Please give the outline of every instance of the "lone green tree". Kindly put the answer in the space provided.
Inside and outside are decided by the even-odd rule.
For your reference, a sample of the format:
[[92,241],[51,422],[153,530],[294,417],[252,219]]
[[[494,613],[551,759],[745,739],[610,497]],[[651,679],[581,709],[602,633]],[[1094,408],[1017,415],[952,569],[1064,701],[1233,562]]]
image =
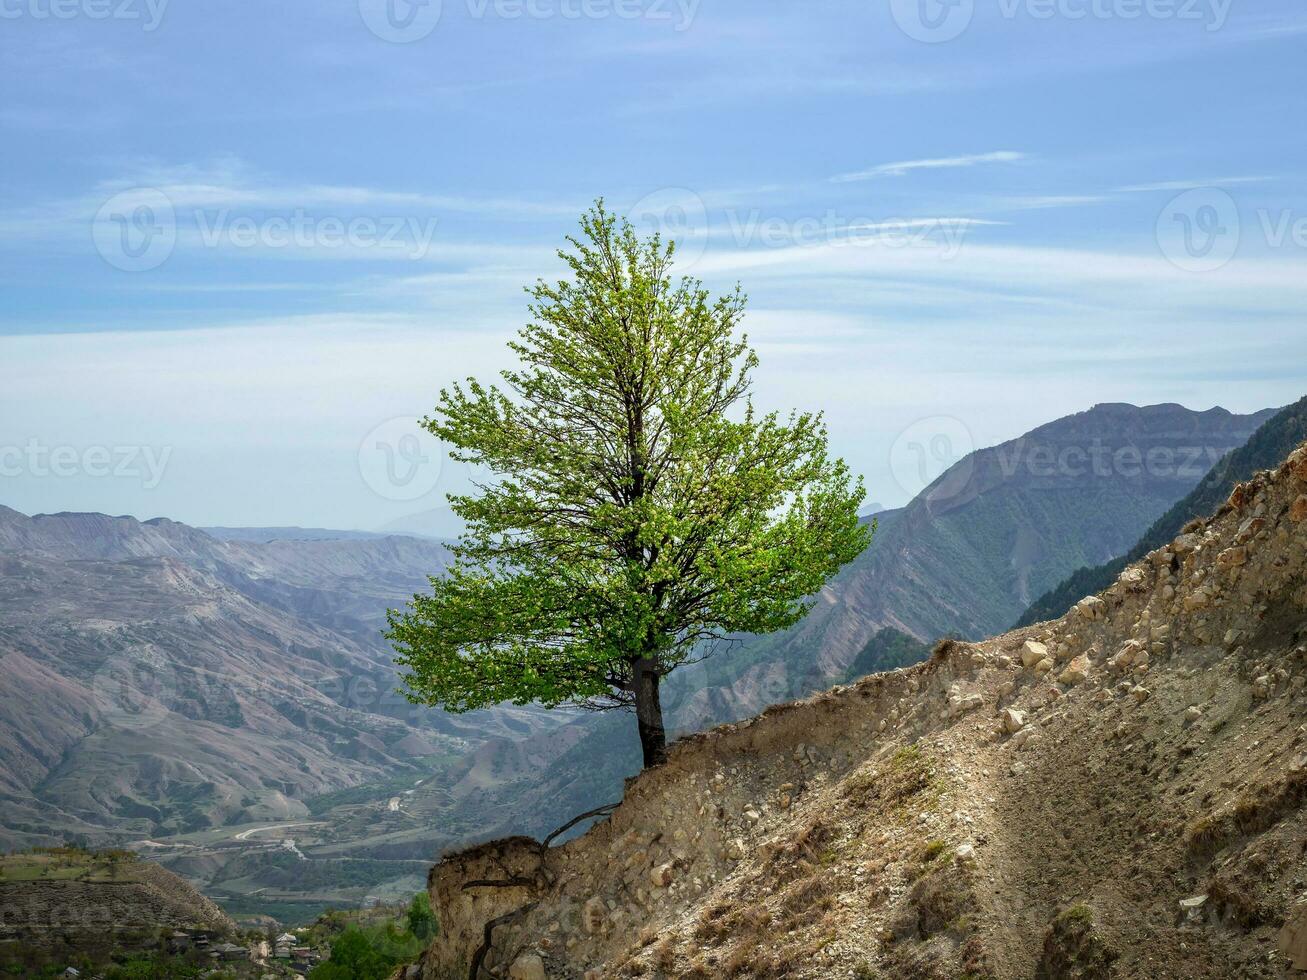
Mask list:
[[438,406],[422,425],[450,446],[453,459],[485,467],[492,475],[472,493],[448,498],[465,525],[448,570],[401,612],[391,610],[388,630],[411,700],[460,712],[504,702],[634,709],[646,767],[665,760],[666,742],[660,699],[661,679],[729,633],[777,631],[798,622],[824,581],[868,546],[871,532],[856,516],[864,491],[842,460],[830,458],[821,414],[761,414],[752,405],[750,374],[758,358],[737,330],[746,304],[740,290],[713,300],[698,280],[671,277],[675,243],[642,238],[598,203],[580,219],[581,234],[557,254],[570,266],[570,280],[530,287],[532,320],[509,345],[521,364],[502,373],[502,387],[469,381],[441,391]]

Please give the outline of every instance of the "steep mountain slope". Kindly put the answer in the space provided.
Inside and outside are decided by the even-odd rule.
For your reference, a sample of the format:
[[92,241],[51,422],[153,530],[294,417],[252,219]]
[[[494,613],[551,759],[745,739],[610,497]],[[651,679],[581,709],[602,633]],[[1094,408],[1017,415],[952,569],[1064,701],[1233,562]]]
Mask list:
[[[81,837],[96,843],[137,844],[211,888],[219,885],[236,900],[251,892],[285,900],[357,901],[387,881],[409,881],[435,849],[511,814],[488,819],[480,798],[458,792],[488,742],[516,742],[553,731],[570,719],[531,708],[508,707],[461,717],[413,706],[397,693],[392,653],[380,635],[386,608],[401,603],[443,565],[447,553],[440,543],[401,537],[222,542],[183,524],[88,514],[26,516],[0,508],[0,845],[17,848]],[[274,832],[251,839],[236,836],[270,822],[297,824],[301,853],[321,848],[323,861],[355,861],[340,890],[323,886],[301,895],[293,884],[271,891],[286,859],[298,860]],[[548,750],[515,767],[497,766],[481,779],[486,791],[510,784],[553,760]],[[298,876],[306,882],[324,880],[317,867]]]
[[[366,703],[349,682],[389,683],[392,674],[375,633],[386,599],[400,584],[373,575],[395,549],[415,545],[386,539],[351,545],[363,554],[324,554],[335,542],[296,542],[297,555],[286,546],[225,545],[183,525],[90,515],[25,516],[0,513],[0,645],[8,696],[0,713],[3,783],[18,797],[4,800],[6,826],[66,826],[77,833],[103,828],[149,834],[186,831],[238,819],[270,819],[304,815],[303,797],[362,781],[404,761],[388,749],[411,733],[401,704]],[[31,713],[30,704],[76,706]],[[423,564],[439,560],[437,549],[427,548]]]
[[[1231,441],[1243,441],[1264,414],[1238,417],[1219,409],[1199,414],[1170,404],[1146,408],[1110,404],[1042,427],[1019,439],[961,461],[906,508],[875,513],[878,529],[872,547],[823,591],[808,618],[791,630],[767,637],[740,637],[707,659],[670,677],[662,699],[674,732],[694,732],[877,670],[890,669],[923,660],[928,649],[920,637],[967,632],[967,622],[979,623],[972,632],[1001,630],[1026,600],[1010,591],[1022,577],[1037,585],[1086,554],[1116,554],[1203,473]],[[620,798],[623,779],[639,770],[639,750],[629,718],[580,719],[568,727],[576,743],[526,782],[503,784],[500,809],[519,811],[518,832],[544,834],[576,812]]]
[[843,679],[855,657],[880,629],[892,628],[928,643],[946,635],[976,638],[1006,629],[1036,597],[1075,569],[1123,554],[1158,516],[1189,491],[1218,459],[1247,439],[1273,411],[1240,417],[1219,408],[1197,413],[1177,405],[1106,404],[1041,426],[1015,440],[970,454],[945,472],[906,507],[877,515],[878,529],[872,546],[824,589],[811,613],[793,629],[773,636],[745,639],[738,648],[709,660],[674,683],[666,699],[682,706],[675,720],[683,730],[745,716],[778,701],[801,696]]
[[1125,566],[1179,534],[1184,524],[1193,519],[1213,512],[1239,482],[1249,479],[1258,470],[1272,467],[1307,437],[1307,396],[1269,418],[1245,444],[1223,457],[1193,490],[1158,519],[1127,554],[1104,564],[1080,569],[1035,601],[1015,624],[1019,627],[1060,616],[1080,597],[1103,590],[1117,577]]
[[442,929],[416,970],[426,980],[463,980],[481,967],[518,980],[628,977],[757,978],[974,977],[1279,977],[1307,966],[1307,731],[1301,722],[1307,703],[1307,448],[1304,444],[1280,467],[1237,486],[1217,514],[1131,566],[1101,596],[1084,599],[1063,619],[977,643],[944,641],[928,663],[864,680],[677,743],[667,764],[639,775],[607,821],[567,844],[549,848],[525,837],[496,841],[449,855],[431,871],[430,892]]

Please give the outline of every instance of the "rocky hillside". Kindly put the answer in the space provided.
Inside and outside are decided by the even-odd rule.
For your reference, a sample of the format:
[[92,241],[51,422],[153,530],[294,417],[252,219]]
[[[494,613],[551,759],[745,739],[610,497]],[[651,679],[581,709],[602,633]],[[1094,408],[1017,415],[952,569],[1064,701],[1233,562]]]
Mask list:
[[[393,654],[380,635],[387,605],[399,605],[443,565],[447,553],[440,543],[401,537],[333,538],[319,536],[221,540],[177,522],[89,514],[23,515],[0,507],[0,847],[21,848],[78,838],[99,845],[139,846],[237,909],[256,911],[301,901],[309,918],[328,903],[358,903],[367,895],[410,894],[437,849],[513,818],[513,811],[495,806],[494,793],[552,761],[541,749],[502,758],[493,748],[555,731],[569,720],[564,714],[511,706],[461,717],[415,707],[398,694]],[[273,823],[287,824],[308,864],[286,847]],[[561,753],[566,738],[546,742]]]
[[1082,413],[1055,420],[1009,442],[976,451],[956,463],[902,509],[877,514],[878,530],[872,546],[824,589],[812,612],[799,625],[781,634],[749,639],[726,656],[711,658],[673,684],[664,701],[679,705],[677,721],[684,729],[744,717],[778,701],[802,696],[843,680],[855,658],[880,630],[890,628],[928,643],[949,635],[978,639],[1008,629],[1034,599],[1078,569],[1123,555],[1158,517],[1189,492],[1226,452],[1243,444],[1274,410],[1239,416],[1218,407],[1201,413],[1171,403],[1142,407],[1104,403]]
[[1084,599],[1065,617],[981,642],[944,641],[926,664],[871,677],[677,743],[668,763],[633,780],[612,816],[578,839],[554,848],[520,837],[452,853],[431,871],[430,890],[443,932],[410,975],[439,980],[493,975],[521,980],[627,977],[767,978],[972,977],[1281,977],[1307,966],[1307,725],[1307,449],[1304,444],[1281,466],[1237,487],[1217,513],[1132,565],[1101,595]]
[[100,944],[107,935],[134,933],[154,938],[160,930],[190,929],[222,933],[235,931],[235,924],[213,903],[180,878],[157,865],[125,854],[109,856],[62,850],[53,853],[11,854],[0,858],[0,942],[15,942],[44,947],[56,943],[75,946],[89,940]]

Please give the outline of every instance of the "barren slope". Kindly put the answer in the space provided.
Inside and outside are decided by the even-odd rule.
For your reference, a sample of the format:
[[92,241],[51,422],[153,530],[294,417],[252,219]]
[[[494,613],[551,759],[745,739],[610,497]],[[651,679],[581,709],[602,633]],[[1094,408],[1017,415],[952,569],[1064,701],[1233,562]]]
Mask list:
[[1174,404],[1144,406],[1102,403],[1089,410],[1045,424],[1016,439],[966,455],[903,508],[878,515],[880,525],[873,545],[826,585],[811,613],[788,632],[748,638],[743,645],[670,679],[665,704],[689,685],[697,688],[675,720],[685,728],[746,717],[777,701],[800,697],[846,679],[851,662],[879,630],[889,627],[931,644],[944,635],[979,639],[1009,628],[1034,599],[1078,569],[1124,554],[1159,516],[1188,492],[1220,457],[1246,440],[1274,411],[1239,416],[1218,408],[1199,413]]
[[490,976],[533,980],[580,977],[1274,977],[1286,975],[1289,954],[1306,956],[1307,725],[1307,444],[1278,469],[1239,486],[1219,514],[1132,566],[1099,598],[1084,600],[1067,617],[975,644],[944,643],[929,663],[862,681],[678,743],[668,763],[629,782],[624,801],[608,820],[567,845],[547,849],[522,837],[452,854],[433,869],[429,882],[443,930],[417,971],[425,978],[466,978],[479,953]]
[[0,943],[15,941],[36,946],[93,941],[129,933],[152,938],[159,930],[185,928],[229,933],[236,925],[215,905],[178,876],[151,862],[130,859],[112,864],[98,857],[70,858],[68,867],[52,859],[47,874],[33,876],[31,866],[44,859],[45,855],[12,855],[0,860],[0,868],[7,872],[0,882]]

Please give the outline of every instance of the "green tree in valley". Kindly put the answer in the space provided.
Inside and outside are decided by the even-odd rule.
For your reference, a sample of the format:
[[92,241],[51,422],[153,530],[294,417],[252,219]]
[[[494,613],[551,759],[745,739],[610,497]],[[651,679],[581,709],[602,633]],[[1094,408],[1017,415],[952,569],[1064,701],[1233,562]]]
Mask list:
[[431,908],[428,894],[424,891],[415,894],[406,913],[406,920],[408,931],[416,938],[426,940],[436,933],[436,921],[435,916]]
[[581,232],[560,255],[570,268],[570,280],[532,287],[531,321],[509,345],[521,364],[502,373],[502,387],[472,381],[444,390],[425,428],[451,446],[454,459],[486,467],[493,476],[475,494],[449,497],[454,511],[467,522],[450,568],[401,612],[391,611],[388,632],[412,700],[462,712],[502,702],[634,708],[646,767],[666,758],[659,684],[670,671],[712,650],[712,641],[734,632],[767,633],[797,622],[824,581],[867,546],[872,531],[856,518],[864,492],[842,460],[829,457],[822,415],[758,413],[749,396],[756,355],[737,331],[746,303],[740,291],[713,300],[697,280],[671,276],[675,244],[642,238],[598,203],[581,220]]
[[398,965],[412,961],[424,949],[424,944],[406,931],[398,930],[392,922],[384,925],[364,929],[354,926],[349,927],[331,941],[330,959],[311,969],[308,980],[386,980]]

